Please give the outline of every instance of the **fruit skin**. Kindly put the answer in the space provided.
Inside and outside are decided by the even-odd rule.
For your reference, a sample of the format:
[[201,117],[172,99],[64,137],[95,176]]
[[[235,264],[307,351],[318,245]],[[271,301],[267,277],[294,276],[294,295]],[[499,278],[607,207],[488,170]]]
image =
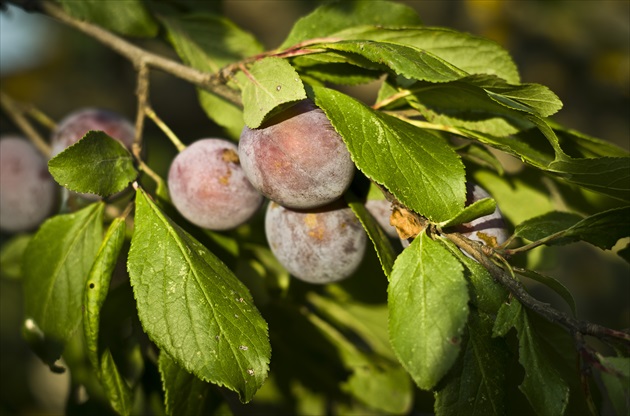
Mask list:
[[388,237],[393,238],[397,238],[399,237],[395,227],[390,224],[390,219],[392,212],[392,203],[385,199],[381,200],[370,199],[372,200],[366,200],[365,207],[376,220],[383,230]]
[[206,138],[194,142],[176,156],[170,167],[168,177],[168,187],[172,201],[178,211],[191,222],[200,227],[213,230],[225,230],[235,228],[250,219],[262,204],[263,198],[249,182],[240,166],[236,145],[226,140],[217,138]]
[[256,129],[244,128],[240,137],[239,152],[243,168],[252,185],[268,198],[286,207],[297,209],[308,209],[325,205],[339,198],[349,186],[354,176],[355,167],[348,151],[340,135],[336,132],[323,112],[309,100],[304,100],[274,117],[260,128]]
[[[468,223],[460,224],[455,230],[471,240],[480,242],[486,245],[497,246],[505,242],[508,238],[509,234],[501,212],[498,205],[493,213],[476,219]],[[485,198],[491,198],[491,196],[485,189],[474,183],[468,182],[466,185],[466,207],[475,202]]]
[[52,212],[56,201],[57,186],[49,172],[45,158],[30,142],[23,138],[16,136],[2,136],[0,140],[0,229],[9,232],[18,232],[27,231],[36,227]]
[[51,140],[51,157],[54,157],[66,148],[76,143],[90,130],[98,130],[103,131],[113,138],[121,142],[127,149],[131,149],[135,135],[135,128],[133,124],[118,113],[98,108],[84,108],[71,113],[61,120],[52,135]]
[[367,242],[367,235],[352,210],[340,201],[323,207],[306,211],[291,210],[271,201],[267,209],[265,220],[265,231],[270,248],[278,260],[292,275],[306,282],[320,284],[335,282],[348,277],[354,273],[363,259]]

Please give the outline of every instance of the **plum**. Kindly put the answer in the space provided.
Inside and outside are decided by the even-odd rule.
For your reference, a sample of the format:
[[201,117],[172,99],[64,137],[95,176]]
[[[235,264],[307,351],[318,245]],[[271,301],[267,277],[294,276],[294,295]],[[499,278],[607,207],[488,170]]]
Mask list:
[[79,141],[88,131],[93,130],[103,131],[113,138],[121,142],[127,149],[131,149],[135,135],[135,128],[133,124],[121,115],[117,113],[102,109],[94,108],[85,108],[71,113],[61,120],[51,137],[51,157],[55,156],[68,147]]
[[384,231],[387,236],[391,238],[398,238],[398,234],[395,227],[390,224],[390,219],[392,212],[392,204],[387,200],[383,199],[381,200],[371,199],[366,201],[365,207],[376,220],[381,227]]
[[307,210],[291,210],[271,201],[267,209],[265,220],[265,231],[270,248],[281,264],[294,276],[305,282],[323,284],[338,281],[348,277],[355,272],[362,260],[366,249],[367,235],[352,210],[340,201],[319,208]]
[[236,145],[226,140],[217,138],[206,138],[194,142],[176,156],[171,164],[168,175],[168,188],[173,203],[182,216],[199,227],[214,230],[225,230],[237,227],[250,219],[262,204],[263,198],[249,182],[240,165]]
[[[509,235],[508,231],[501,212],[498,205],[493,213],[485,216],[480,217],[468,223],[465,223],[455,227],[456,231],[470,239],[494,247],[503,243],[508,239]],[[482,199],[491,197],[487,191],[478,185],[470,182],[466,183],[466,207]]]
[[10,232],[16,232],[27,231],[36,227],[52,212],[56,198],[57,186],[48,171],[45,157],[26,139],[16,136],[5,136],[0,139],[0,229]]
[[355,168],[348,151],[341,137],[334,129],[324,113],[309,100],[304,100],[273,117],[261,127],[256,129],[244,128],[240,137],[239,151],[242,167],[253,186],[270,199],[286,207],[298,209],[314,208],[325,205],[339,198],[346,190],[353,179]]

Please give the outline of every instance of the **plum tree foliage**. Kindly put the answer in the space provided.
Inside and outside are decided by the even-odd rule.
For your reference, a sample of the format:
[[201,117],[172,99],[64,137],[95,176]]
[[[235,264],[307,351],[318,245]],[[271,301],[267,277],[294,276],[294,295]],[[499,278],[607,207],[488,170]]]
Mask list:
[[[87,387],[91,405],[125,414],[415,414],[597,413],[602,408],[627,414],[630,382],[630,333],[594,323],[578,313],[572,293],[559,281],[537,268],[536,251],[583,241],[611,254],[607,259],[627,267],[630,231],[629,153],[605,141],[566,128],[550,118],[563,106],[556,94],[543,85],[522,82],[510,54],[495,42],[454,30],[424,25],[413,10],[395,1],[328,2],[297,21],[283,44],[266,52],[253,36],[227,19],[210,3],[133,0],[128,2],[24,1],[28,8],[50,16],[124,55],[138,73],[136,126],[103,111],[82,110],[61,121],[52,136],[49,171],[58,183],[72,191],[106,197],[77,206],[65,204],[46,222],[54,190],[43,170],[44,161],[25,140],[2,139],[2,229],[9,233],[40,228],[4,243],[19,261],[24,294],[24,335],[32,348],[55,372],[64,370],[56,361],[64,355],[74,384]],[[150,74],[157,69],[195,85],[202,110],[226,132],[223,139],[200,139],[186,147],[150,107]],[[153,120],[179,150],[165,181],[144,154],[144,124]],[[338,87],[378,82],[378,94],[374,102],[363,102]],[[530,294],[532,280],[553,293],[567,305],[549,305]],[[4,111],[22,127],[30,120],[2,94]],[[499,152],[522,161],[522,170],[511,174],[501,168]],[[171,46],[179,61],[150,52]],[[109,200],[132,183],[134,197]],[[528,200],[556,201],[542,209]],[[68,406],[79,406],[73,394]]]

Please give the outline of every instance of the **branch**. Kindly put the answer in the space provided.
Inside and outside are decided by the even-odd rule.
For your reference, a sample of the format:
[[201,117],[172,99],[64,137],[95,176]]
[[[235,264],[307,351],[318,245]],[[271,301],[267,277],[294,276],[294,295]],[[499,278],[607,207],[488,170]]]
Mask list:
[[578,333],[593,336],[602,339],[621,341],[628,347],[630,347],[630,334],[586,321],[576,319],[555,309],[531,296],[526,290],[520,281],[513,279],[511,275],[492,261],[484,252],[480,243],[473,242],[458,233],[448,233],[443,235],[471,256],[487,269],[493,278],[500,284],[510,291],[513,296],[518,300],[527,308],[553,323],[561,325],[567,329],[572,333]]
[[97,40],[123,56],[133,63],[138,68],[142,68],[144,65],[161,70],[209,91],[225,99],[238,107],[242,107],[240,96],[238,92],[226,86],[226,80],[221,72],[214,74],[203,72],[188,66],[147,51],[96,25],[76,19],[66,13],[58,6],[50,1],[43,1],[39,4],[42,11],[61,22],[78,30]]

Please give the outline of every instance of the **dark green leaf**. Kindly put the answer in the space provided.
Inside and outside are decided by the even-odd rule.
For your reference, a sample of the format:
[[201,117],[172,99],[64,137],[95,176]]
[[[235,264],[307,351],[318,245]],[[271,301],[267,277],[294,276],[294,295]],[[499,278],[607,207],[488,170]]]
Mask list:
[[223,400],[212,390],[212,386],[208,383],[201,380],[177,365],[175,361],[165,353],[161,352],[159,357],[158,364],[163,386],[165,393],[166,415],[204,416],[210,414]]
[[351,55],[358,55],[368,60],[372,63],[368,69],[388,68],[397,74],[412,79],[434,82],[443,82],[454,81],[468,75],[463,71],[429,52],[408,46],[385,42],[365,41],[340,41],[333,43],[318,44],[313,48],[342,52]]
[[67,342],[81,321],[85,286],[86,279],[96,256],[102,237],[102,229],[103,203],[94,203],[75,213],[55,216],[44,222],[29,244],[23,256],[25,316],[43,331],[45,337],[63,343]]
[[495,42],[487,39],[444,28],[432,27],[406,28],[360,27],[342,32],[337,35],[345,39],[382,41],[406,45],[427,51],[437,56],[469,74],[480,74],[495,75],[504,79],[508,82],[516,84],[520,82],[518,71],[508,52]]
[[527,220],[517,225],[513,235],[532,241],[537,241],[569,228],[583,219],[580,215],[566,212],[553,211]]
[[450,252],[439,243],[432,240],[425,233],[421,233],[397,259],[392,274],[388,291],[390,341],[399,360],[420,388],[427,390],[433,388],[448,371],[455,361],[459,353],[462,334],[468,315],[468,291],[462,265]]
[[85,289],[85,298],[84,302],[85,316],[83,323],[87,351],[87,355],[94,368],[103,387],[105,395],[114,409],[121,415],[130,415],[132,406],[132,390],[120,374],[109,349],[99,355],[99,332],[101,308],[109,291],[111,278],[124,242],[126,225],[124,218],[116,218],[112,222],[106,233],[88,277]]
[[307,16],[303,17],[296,22],[287,38],[279,48],[283,49],[306,40],[331,36],[338,32],[353,26],[366,25],[391,26],[412,26],[421,25],[421,21],[413,9],[405,5],[384,1],[368,0],[370,1],[338,1],[321,6]]
[[443,139],[426,130],[420,129],[391,116],[375,111],[355,100],[341,93],[321,87],[313,87],[316,103],[323,109],[333,125],[343,138],[348,147],[354,162],[362,172],[378,183],[383,185],[400,201],[409,208],[436,222],[447,220],[458,214],[464,208],[465,196],[465,176],[464,167],[459,157]]
[[622,258],[628,263],[630,263],[630,244],[627,244],[626,247],[623,248],[619,250],[617,254]]
[[141,188],[137,193],[136,202],[135,228],[128,260],[128,267],[140,319],[145,330],[154,342],[174,359],[176,363],[203,380],[224,386],[238,392],[244,402],[250,401],[267,376],[270,351],[266,323],[257,310],[247,289],[224,264],[195,239],[162,214]]
[[475,219],[483,216],[492,214],[496,208],[496,202],[491,198],[485,198],[475,202],[472,204],[467,206],[459,213],[455,217],[440,224],[443,227],[449,227],[469,222]]
[[283,104],[304,99],[306,95],[301,79],[293,67],[286,60],[271,57],[263,59],[254,63],[245,74],[247,76],[240,76],[238,80],[242,81],[244,113],[244,121],[249,128],[256,128],[260,126],[266,116],[275,108]]
[[3,278],[18,279],[22,278],[22,256],[32,236],[28,234],[18,234],[2,244],[0,251],[0,275]]
[[116,218],[110,225],[98,251],[96,258],[89,273],[85,287],[84,298],[85,318],[83,322],[88,357],[95,369],[99,369],[99,354],[98,347],[100,316],[100,310],[109,291],[111,277],[123,244],[125,236],[125,221],[121,218]]
[[572,144],[582,153],[583,157],[591,158],[596,157],[628,157],[628,152],[613,143],[590,136],[575,130],[566,128],[557,123],[552,120],[548,120],[548,122],[562,142],[563,147]]
[[529,220],[519,225],[515,231],[516,235],[532,241],[546,239],[544,244],[562,244],[579,240],[586,241],[603,249],[611,249],[617,242],[621,238],[630,236],[630,207],[621,207],[598,213],[583,219],[576,214],[553,212]]
[[354,194],[348,193],[346,197],[348,204],[362,224],[373,244],[376,252],[378,256],[385,275],[389,278],[393,267],[396,256],[392,245],[389,239],[383,230],[366,209],[364,205]]
[[105,197],[124,190],[136,178],[138,173],[134,166],[134,161],[132,156],[121,143],[101,131],[88,131],[84,137],[75,144],[67,148],[48,162],[49,170],[56,181],[61,185],[73,191],[84,193],[92,193]]
[[147,10],[142,0],[125,0],[125,2],[113,7],[111,3],[105,2],[101,0],[60,0],[60,2],[67,13],[80,20],[86,20],[113,31],[124,35],[140,37],[153,37],[157,35],[158,31],[158,25]]
[[630,201],[630,162],[630,157],[599,157],[595,158],[559,160],[551,163],[547,169],[566,181],[620,200],[626,201]]
[[508,360],[508,352],[503,340],[491,338],[492,332],[493,316],[471,311],[468,326],[468,331],[462,346],[462,353],[445,384],[436,394],[435,411],[436,415],[505,415],[506,381],[506,375]]
[[526,312],[518,301],[512,300],[511,304],[504,304],[501,308],[497,317],[493,331],[493,336],[506,336],[511,328],[516,328],[519,344],[519,361],[525,371],[525,377],[523,382],[519,387],[528,399],[531,405],[539,415],[563,415],[569,399],[569,388],[567,384],[560,376],[555,368],[554,361],[548,355],[542,345],[542,341],[531,324]]
[[617,208],[595,214],[584,219],[567,230],[566,237],[574,237],[592,244],[603,249],[609,249],[613,247],[620,238],[626,237],[630,236],[630,206]]
[[601,372],[602,381],[617,415],[629,414],[630,409],[630,358],[626,357],[601,357],[600,361],[604,368]]

